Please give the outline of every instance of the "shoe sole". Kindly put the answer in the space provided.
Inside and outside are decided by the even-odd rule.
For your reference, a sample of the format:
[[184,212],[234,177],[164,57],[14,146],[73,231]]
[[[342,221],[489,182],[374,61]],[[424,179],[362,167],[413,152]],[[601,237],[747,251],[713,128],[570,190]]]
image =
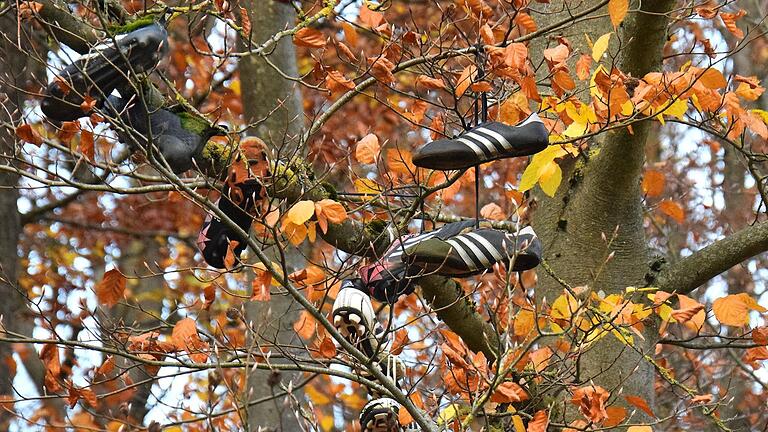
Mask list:
[[361,425],[363,432],[398,432],[401,430],[397,416],[391,409],[385,408],[381,408],[372,410],[365,425]]
[[367,356],[372,357],[375,355],[375,350],[371,342],[372,332],[366,327],[364,319],[359,310],[349,307],[342,307],[333,311],[333,325],[345,340],[362,350]]

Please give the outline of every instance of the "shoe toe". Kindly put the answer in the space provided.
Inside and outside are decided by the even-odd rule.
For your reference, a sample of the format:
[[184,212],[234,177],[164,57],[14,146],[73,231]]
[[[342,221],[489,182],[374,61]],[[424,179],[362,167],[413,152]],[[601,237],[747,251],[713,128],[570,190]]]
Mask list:
[[417,150],[413,156],[412,162],[418,167],[437,170],[455,170],[468,168],[477,164],[480,160],[475,152],[471,150],[468,146],[456,140],[438,140],[429,143]]

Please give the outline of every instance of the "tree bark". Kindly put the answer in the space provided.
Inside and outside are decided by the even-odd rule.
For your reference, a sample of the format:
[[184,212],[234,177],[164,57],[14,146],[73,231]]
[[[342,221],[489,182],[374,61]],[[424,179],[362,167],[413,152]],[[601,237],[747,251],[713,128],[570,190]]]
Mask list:
[[[650,125],[646,122],[634,125],[633,134],[624,129],[603,134],[592,146],[588,159],[571,162],[555,197],[550,198],[537,191],[536,196],[541,203],[533,218],[533,225],[543,242],[545,257],[555,274],[572,286],[588,286],[592,292],[603,291],[606,295],[623,292],[625,287],[641,285],[647,264],[647,247],[644,235],[640,183],[646,141]],[[586,385],[591,381],[611,392],[623,387],[624,394],[639,395],[652,405],[654,397],[654,372],[652,366],[642,358],[642,354],[653,355],[657,329],[647,325],[644,341],[635,337],[635,347],[627,346],[611,335],[601,339],[579,357],[576,379]],[[666,40],[667,14],[675,2],[667,0],[654,2],[631,2],[629,13],[618,32],[623,45],[617,67],[625,73],[640,77],[661,67],[661,51]],[[564,292],[558,280],[548,276],[539,278],[537,297],[551,303]],[[595,40],[610,27],[610,23],[590,21],[567,29],[581,40],[586,32]],[[566,407],[563,420],[573,419],[572,404],[561,401],[560,406]],[[564,5],[558,1],[550,6],[556,8]]]
[[[239,66],[245,121],[253,125],[246,133],[262,138],[271,150],[274,160],[292,158],[304,150],[296,147],[303,128],[303,113],[301,96],[296,85],[280,74],[293,77],[297,76],[296,52],[291,38],[283,38],[269,54],[263,56],[252,54],[241,59]],[[254,354],[260,354],[260,344],[273,343],[278,346],[302,346],[292,328],[301,308],[287,292],[283,291],[271,297],[270,303],[256,302],[247,302],[244,315],[255,334],[249,344]],[[290,4],[272,0],[250,0],[245,3],[252,25],[252,43],[261,44],[277,32],[295,25],[295,12]],[[266,430],[295,431],[301,430],[289,397],[253,406],[249,404],[247,410],[247,425],[249,431]],[[249,371],[247,391],[245,402],[270,396],[298,381],[299,375],[257,370]],[[289,269],[302,268],[305,262],[304,256],[298,249],[292,248],[284,252]],[[278,251],[271,251],[278,262]],[[298,390],[293,390],[293,396],[299,396]]]

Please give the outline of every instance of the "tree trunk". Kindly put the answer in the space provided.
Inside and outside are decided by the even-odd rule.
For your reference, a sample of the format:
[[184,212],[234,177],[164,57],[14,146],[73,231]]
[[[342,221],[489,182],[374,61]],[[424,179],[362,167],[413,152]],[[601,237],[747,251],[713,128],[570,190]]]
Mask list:
[[[273,158],[291,158],[304,150],[296,148],[297,139],[303,128],[303,116],[301,95],[294,82],[286,79],[270,65],[264,57],[257,55],[243,57],[240,64],[240,76],[245,119],[246,123],[258,123],[247,134],[261,137],[271,150]],[[266,342],[282,346],[300,346],[292,327],[301,309],[285,291],[271,297],[270,303],[248,302],[245,309],[246,320],[256,333],[248,345],[260,355],[258,347]],[[272,0],[248,0],[244,6],[248,9],[252,26],[252,42],[259,45],[278,32],[295,25],[295,12],[290,4]],[[301,430],[289,398],[280,397],[268,402],[247,406],[248,431],[267,430],[294,431]],[[244,402],[270,397],[297,382],[299,375],[257,370],[249,371],[247,396]],[[283,38],[268,56],[269,61],[286,76],[297,76],[296,52],[291,38]],[[304,265],[304,256],[298,249],[292,248],[285,251],[288,268],[293,269]],[[299,392],[293,390],[294,397],[299,397]],[[272,255],[280,258],[275,250]]]
[[[626,287],[643,285],[648,259],[643,224],[640,183],[646,141],[651,124],[646,122],[633,125],[633,135],[624,129],[603,134],[598,142],[592,142],[589,157],[570,162],[564,170],[564,177],[556,196],[550,199],[538,190],[535,194],[540,204],[533,218],[534,229],[542,238],[546,260],[556,275],[572,286],[588,286],[591,292],[603,291],[606,295],[623,293]],[[576,380],[581,386],[593,383],[613,392],[623,387],[623,394],[638,395],[652,405],[654,397],[654,370],[641,354],[653,355],[657,329],[646,325],[645,340],[634,337],[634,347],[627,346],[612,335],[605,336],[582,353],[575,366]],[[673,1],[642,2],[642,11],[629,13],[618,33],[624,46],[617,66],[625,73],[639,78],[651,71],[660,69],[662,48],[666,39],[667,18],[664,14],[670,10]],[[573,43],[580,45],[586,32],[594,40],[610,28],[610,24],[591,21],[568,27],[565,31]],[[563,286],[540,270],[536,296],[540,300],[545,299],[550,304],[563,293]],[[558,412],[558,420],[567,422],[575,417],[567,394],[561,394],[558,403],[565,412]],[[568,11],[549,18],[556,21],[568,16]],[[562,2],[552,2],[550,11],[563,6]],[[632,2],[630,10],[635,11],[639,2]]]

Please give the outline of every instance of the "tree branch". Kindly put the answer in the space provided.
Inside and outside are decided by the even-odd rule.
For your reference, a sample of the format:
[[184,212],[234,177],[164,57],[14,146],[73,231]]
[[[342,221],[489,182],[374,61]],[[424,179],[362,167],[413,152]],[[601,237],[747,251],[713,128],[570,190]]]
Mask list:
[[660,289],[666,291],[687,294],[721,273],[749,258],[755,256],[768,250],[768,220],[746,228],[728,237],[721,239],[683,259],[674,265],[662,271],[658,277],[655,285]]

